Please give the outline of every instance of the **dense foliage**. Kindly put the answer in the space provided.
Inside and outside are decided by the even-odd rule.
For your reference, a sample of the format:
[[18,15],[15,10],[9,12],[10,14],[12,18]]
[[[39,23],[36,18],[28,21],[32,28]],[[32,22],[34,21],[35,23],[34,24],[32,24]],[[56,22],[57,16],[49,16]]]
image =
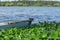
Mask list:
[[57,40],[55,39],[60,40],[59,37],[60,39],[60,23],[53,22],[47,23],[49,22],[42,22],[44,23],[40,22],[37,24],[32,24],[30,28],[26,27],[22,28],[14,28],[4,29],[0,30],[0,40]]
[[50,6],[48,7],[53,6],[60,6],[60,2],[58,1],[10,1],[12,2],[8,1],[6,2],[0,2],[0,6]]

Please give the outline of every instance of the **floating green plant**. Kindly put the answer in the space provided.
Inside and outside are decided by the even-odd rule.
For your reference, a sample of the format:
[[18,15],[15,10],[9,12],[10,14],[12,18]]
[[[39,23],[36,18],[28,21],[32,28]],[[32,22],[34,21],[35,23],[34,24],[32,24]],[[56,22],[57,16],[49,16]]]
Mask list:
[[0,30],[0,40],[50,40],[54,39],[55,40],[60,38],[60,23],[53,22],[47,23],[49,22],[45,22],[41,23],[41,22],[37,24],[33,24],[32,23],[31,28],[25,28],[27,27],[23,28],[14,28],[4,29]]

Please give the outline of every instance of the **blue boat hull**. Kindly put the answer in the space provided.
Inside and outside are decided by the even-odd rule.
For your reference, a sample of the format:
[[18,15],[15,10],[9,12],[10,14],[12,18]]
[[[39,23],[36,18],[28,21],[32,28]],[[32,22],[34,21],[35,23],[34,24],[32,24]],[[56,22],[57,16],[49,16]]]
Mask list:
[[28,26],[28,23],[30,22],[21,22],[13,24],[4,25],[0,26],[0,29],[6,29],[15,27],[18,28],[26,26]]

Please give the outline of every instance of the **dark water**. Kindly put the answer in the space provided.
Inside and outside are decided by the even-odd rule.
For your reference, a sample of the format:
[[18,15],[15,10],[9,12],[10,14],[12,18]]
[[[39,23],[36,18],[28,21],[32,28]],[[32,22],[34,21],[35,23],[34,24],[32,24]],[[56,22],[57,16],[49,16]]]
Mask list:
[[13,21],[21,20],[25,20],[30,18],[34,18],[34,23],[36,23],[40,21],[53,21],[60,22],[60,7],[0,7],[0,22]]

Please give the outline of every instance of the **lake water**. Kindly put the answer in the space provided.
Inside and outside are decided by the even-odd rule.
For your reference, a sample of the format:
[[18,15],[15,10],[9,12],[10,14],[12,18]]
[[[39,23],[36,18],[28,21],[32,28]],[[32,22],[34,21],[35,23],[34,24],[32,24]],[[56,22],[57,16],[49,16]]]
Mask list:
[[40,21],[53,21],[60,22],[60,7],[0,7],[0,22],[15,21],[22,20],[26,20],[30,18],[34,18],[34,21],[32,22],[36,23]]

